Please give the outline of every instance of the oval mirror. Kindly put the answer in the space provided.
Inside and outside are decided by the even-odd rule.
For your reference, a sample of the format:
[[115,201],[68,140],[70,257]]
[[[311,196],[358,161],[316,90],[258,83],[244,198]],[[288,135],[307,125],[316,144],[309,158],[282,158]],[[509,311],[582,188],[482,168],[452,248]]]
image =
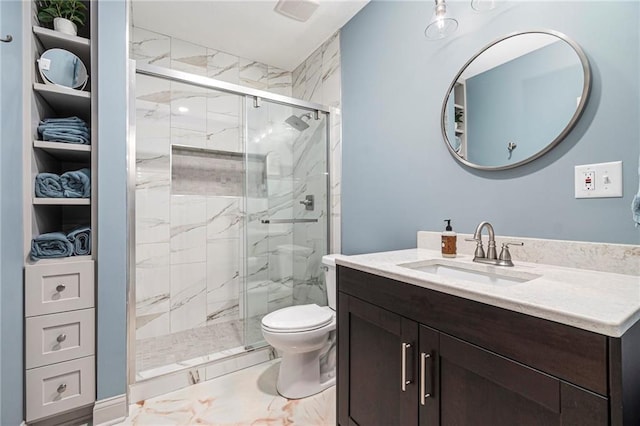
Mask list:
[[49,84],[53,84],[70,88],[82,90],[86,84],[88,79],[88,72],[83,62],[74,54],[64,49],[54,48],[45,51],[37,61],[39,70],[44,82]]
[[450,86],[442,106],[441,126],[447,148],[457,160],[471,167],[484,170],[502,170],[516,167],[534,160],[547,152],[564,139],[576,123],[583,111],[589,95],[591,80],[589,64],[586,56],[580,47],[561,33],[550,31],[531,31],[508,35],[488,45],[468,61],[457,74]]

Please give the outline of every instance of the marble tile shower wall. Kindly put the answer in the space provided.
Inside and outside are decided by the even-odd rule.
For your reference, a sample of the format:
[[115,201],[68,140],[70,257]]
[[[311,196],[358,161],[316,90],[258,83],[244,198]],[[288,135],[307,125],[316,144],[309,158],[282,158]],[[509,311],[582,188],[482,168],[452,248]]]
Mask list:
[[[136,82],[137,109],[136,268],[137,339],[160,336],[211,324],[240,320],[239,297],[243,256],[242,223],[244,206],[237,182],[228,175],[236,169],[229,156],[213,156],[199,163],[209,171],[226,169],[227,176],[220,175],[213,185],[199,186],[195,163],[186,157],[183,164],[190,165],[172,178],[182,180],[171,190],[171,145],[242,153],[241,127],[242,123],[241,99],[237,96],[139,75]],[[131,57],[139,61],[290,96],[292,92],[290,72],[139,28],[132,28]],[[235,343],[242,346],[242,336],[238,335]],[[265,201],[256,197],[257,203]]]
[[[329,181],[330,213],[329,217],[331,236],[331,246],[327,249],[331,253],[341,253],[340,217],[341,207],[341,81],[340,36],[339,30],[317,49],[299,66],[293,72],[293,97],[322,104],[331,107],[332,119],[330,124]],[[294,262],[294,300],[295,304],[312,303],[326,303],[326,295],[321,265],[321,256],[325,249],[322,245],[325,237],[317,225],[310,224],[301,226],[302,230],[294,235],[294,245],[308,247],[313,249],[306,262]],[[294,153],[296,168],[294,172],[296,182],[304,182],[308,187],[295,192],[316,191],[318,186],[327,184],[321,172],[323,166],[316,162],[302,160],[321,158],[319,150],[325,148],[316,143],[322,139],[319,135],[312,144],[307,145],[301,144],[296,146]],[[297,214],[304,215],[305,211],[301,209]]]
[[326,139],[327,130],[325,120],[317,123],[312,123],[311,128],[298,139],[294,145],[293,193],[295,201],[304,199],[307,194],[315,195],[315,209],[311,211],[306,210],[304,206],[296,202],[294,204],[294,217],[306,219],[319,219],[318,223],[299,223],[293,235],[293,296],[294,304],[302,304],[315,303],[322,305],[327,304],[324,282],[324,276],[321,261],[322,257],[327,251],[327,230],[328,220],[327,213]]

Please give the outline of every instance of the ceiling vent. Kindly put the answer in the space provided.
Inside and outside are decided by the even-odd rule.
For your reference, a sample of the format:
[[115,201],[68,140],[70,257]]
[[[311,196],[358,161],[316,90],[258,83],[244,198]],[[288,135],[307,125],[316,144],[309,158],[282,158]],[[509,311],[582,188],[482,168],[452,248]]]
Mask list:
[[319,0],[279,0],[274,9],[277,12],[289,18],[302,22],[306,22],[313,14],[319,6]]

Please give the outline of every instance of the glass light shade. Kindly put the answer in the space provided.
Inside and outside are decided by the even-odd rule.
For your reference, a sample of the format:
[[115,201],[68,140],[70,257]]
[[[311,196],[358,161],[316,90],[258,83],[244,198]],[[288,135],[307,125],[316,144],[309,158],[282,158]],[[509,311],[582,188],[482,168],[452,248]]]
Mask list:
[[425,37],[430,40],[439,40],[445,38],[455,32],[458,26],[458,21],[452,18],[448,18],[438,17],[430,24],[429,24],[425,30]]
[[471,7],[475,10],[481,12],[493,10],[497,5],[497,1],[495,0],[471,0]]

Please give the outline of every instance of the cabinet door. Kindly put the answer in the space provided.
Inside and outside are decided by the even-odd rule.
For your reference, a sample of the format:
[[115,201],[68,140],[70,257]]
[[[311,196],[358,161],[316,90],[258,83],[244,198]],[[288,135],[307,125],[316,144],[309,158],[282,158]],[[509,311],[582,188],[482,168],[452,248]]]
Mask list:
[[[608,424],[608,406],[605,398],[563,382],[558,379],[486,350],[444,334],[440,334],[439,379],[440,417],[439,421],[441,425],[541,426],[548,425],[603,426]],[[422,423],[431,425],[436,423]]]
[[398,315],[339,292],[338,309],[338,420],[340,425],[381,426],[397,425],[408,426],[417,426],[418,419],[417,396],[416,346],[418,335],[418,324]]

